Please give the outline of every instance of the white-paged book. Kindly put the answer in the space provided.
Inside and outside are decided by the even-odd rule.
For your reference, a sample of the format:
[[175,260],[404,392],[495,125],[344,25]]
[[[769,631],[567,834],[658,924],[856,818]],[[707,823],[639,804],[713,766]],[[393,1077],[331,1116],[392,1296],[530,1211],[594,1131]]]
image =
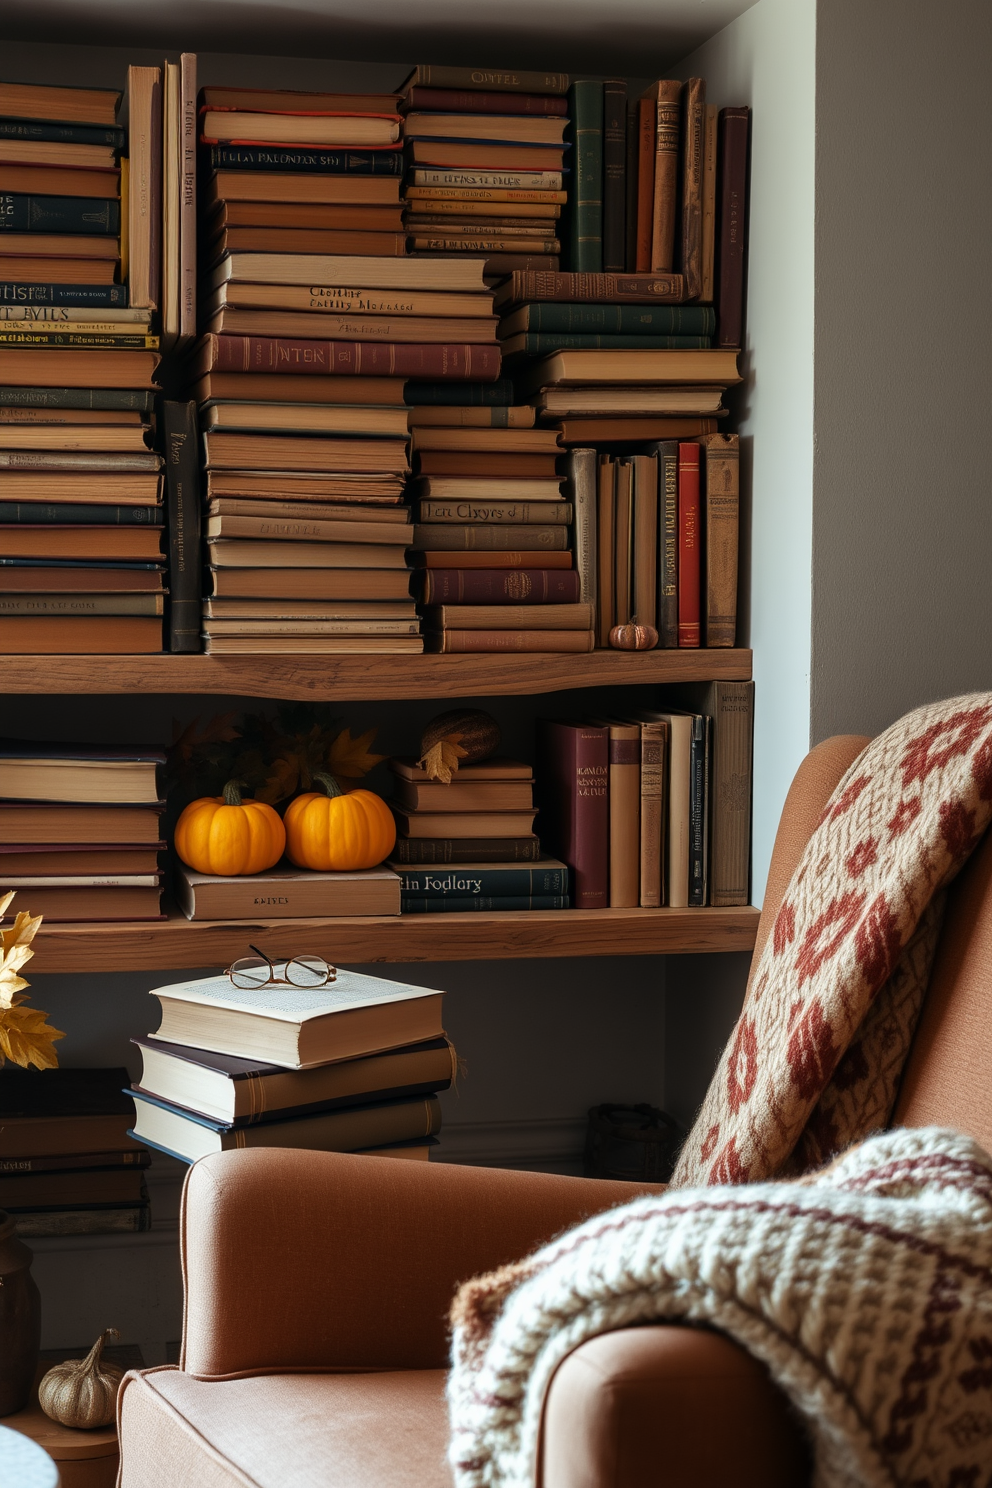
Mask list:
[[[393,1048],[440,1035],[443,992],[348,971],[338,971],[336,980],[324,987],[304,988],[275,984],[252,991],[235,987],[227,976],[211,977],[170,985],[151,991],[162,1005],[162,1023],[155,1036],[166,1041],[246,1058],[258,1058],[292,1069],[306,1068]],[[276,975],[284,975],[285,962],[277,962]]]

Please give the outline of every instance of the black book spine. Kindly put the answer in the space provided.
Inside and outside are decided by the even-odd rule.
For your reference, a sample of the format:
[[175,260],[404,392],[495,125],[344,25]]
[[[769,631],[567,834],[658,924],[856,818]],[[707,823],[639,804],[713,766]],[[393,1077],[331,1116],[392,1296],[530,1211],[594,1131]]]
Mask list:
[[34,232],[64,234],[116,236],[120,227],[119,202],[110,199],[57,196],[36,196],[0,192],[0,231],[20,233]]
[[74,285],[0,281],[0,305],[47,305],[89,308],[128,308],[127,285]]
[[160,507],[61,503],[25,503],[0,501],[0,524],[47,525],[79,525],[159,527],[163,525],[162,511]]
[[490,383],[459,383],[455,381],[438,383],[407,381],[404,397],[407,406],[512,406],[521,401],[516,398],[513,382],[508,379],[500,379]]
[[0,386],[0,407],[25,407],[108,410],[151,411],[154,393],[150,390],[106,389],[62,389]]
[[603,87],[604,112],[603,135],[603,272],[624,272],[625,266],[626,218],[627,132],[627,83],[617,80],[605,80]]
[[704,715],[694,715],[690,754],[689,870],[688,907],[705,907],[707,900],[707,796],[709,718]]
[[124,148],[125,132],[122,128],[34,121],[9,118],[0,120],[0,139],[19,139],[37,142],[70,143],[102,145],[117,150]]
[[308,174],[339,175],[345,174],[364,175],[402,176],[404,168],[403,151],[307,150],[217,145],[210,147],[210,166],[215,170],[280,171]]
[[564,910],[570,908],[570,897],[566,895],[476,896],[423,897],[401,894],[401,913],[409,913],[527,911],[535,910]]
[[162,420],[165,449],[168,579],[170,596],[168,622],[169,651],[189,654],[201,652],[201,580],[200,543],[201,531],[198,444],[195,403],[163,401]]
[[535,862],[541,857],[541,845],[537,836],[517,839],[491,839],[398,838],[392,853],[393,860],[402,863],[425,864],[451,864],[475,862],[483,858],[489,862]]

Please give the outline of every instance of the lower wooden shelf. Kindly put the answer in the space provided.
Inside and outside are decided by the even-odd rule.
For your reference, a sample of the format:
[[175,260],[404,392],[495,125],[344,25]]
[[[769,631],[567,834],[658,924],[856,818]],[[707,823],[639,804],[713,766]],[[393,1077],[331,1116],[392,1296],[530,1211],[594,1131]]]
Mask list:
[[307,951],[342,964],[745,951],[753,949],[760,911],[750,906],[730,909],[633,909],[514,912],[226,922],[190,922],[178,914],[156,923],[43,924],[35,940],[31,974],[222,967],[246,952],[249,940],[275,957]]

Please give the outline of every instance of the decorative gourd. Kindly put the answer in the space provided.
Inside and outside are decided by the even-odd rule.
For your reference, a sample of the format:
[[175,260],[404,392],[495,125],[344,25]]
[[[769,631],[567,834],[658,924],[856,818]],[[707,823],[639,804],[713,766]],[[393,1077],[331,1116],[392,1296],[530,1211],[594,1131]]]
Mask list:
[[120,1337],[117,1329],[109,1328],[103,1332],[84,1360],[69,1360],[50,1369],[40,1382],[38,1389],[39,1405],[49,1417],[66,1427],[78,1429],[92,1429],[107,1425],[115,1419],[117,1395],[124,1371],[101,1357],[103,1349],[108,1339]]
[[205,797],[191,802],[182,813],[175,828],[174,847],[182,861],[198,872],[220,876],[243,876],[265,871],[277,863],[285,850],[286,832],[281,818],[271,805],[255,800],[242,800],[239,781],[229,781],[221,797]]
[[460,710],[447,711],[433,719],[427,726],[422,737],[420,762],[429,778],[449,784],[461,761],[468,764],[480,762],[492,756],[501,744],[500,726],[490,714],[481,710]]
[[323,872],[361,870],[376,866],[386,858],[395,844],[396,826],[390,809],[379,795],[361,788],[344,794],[332,776],[318,772],[313,778],[324,790],[302,794],[291,802],[285,814],[286,854],[295,866]]
[[635,617],[630,621],[612,628],[609,635],[610,646],[616,649],[627,650],[650,650],[657,646],[659,638],[658,631],[652,626],[639,623]]

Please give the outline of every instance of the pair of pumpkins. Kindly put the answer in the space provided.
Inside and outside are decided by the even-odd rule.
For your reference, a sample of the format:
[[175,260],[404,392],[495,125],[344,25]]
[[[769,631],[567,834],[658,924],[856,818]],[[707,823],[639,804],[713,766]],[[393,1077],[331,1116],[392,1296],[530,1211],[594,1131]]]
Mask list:
[[361,870],[379,865],[393,848],[397,829],[390,809],[379,796],[362,788],[344,794],[332,776],[319,773],[314,780],[323,788],[300,795],[291,802],[283,818],[266,802],[242,800],[238,781],[228,782],[222,797],[198,799],[183,809],[174,833],[175,848],[182,861],[200,873],[228,877],[260,873],[274,866],[284,853],[295,866],[323,872]]

